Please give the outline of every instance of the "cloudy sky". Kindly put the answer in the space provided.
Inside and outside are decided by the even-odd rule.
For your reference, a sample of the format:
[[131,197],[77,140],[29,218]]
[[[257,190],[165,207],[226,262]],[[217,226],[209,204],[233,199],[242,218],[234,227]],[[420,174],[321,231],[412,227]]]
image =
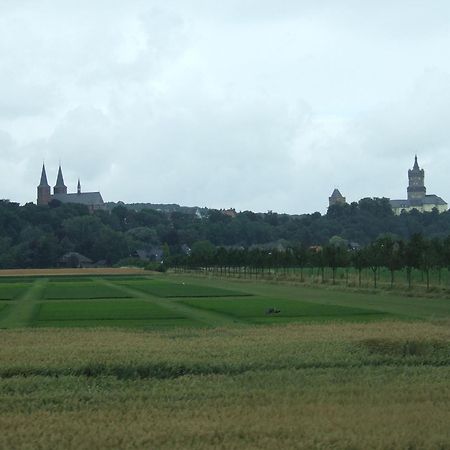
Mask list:
[[415,152],[425,170],[428,193],[436,193],[449,201],[450,135],[450,2],[443,0],[282,0],[45,0],[0,0],[0,197],[24,203],[35,200],[41,165],[45,159],[50,184],[54,185],[58,164],[61,160],[66,183],[73,192],[79,176],[85,190],[101,190],[105,201],[171,203],[243,210],[302,213],[326,210],[329,195],[337,186],[350,202],[369,196],[406,197],[407,169],[412,166]]

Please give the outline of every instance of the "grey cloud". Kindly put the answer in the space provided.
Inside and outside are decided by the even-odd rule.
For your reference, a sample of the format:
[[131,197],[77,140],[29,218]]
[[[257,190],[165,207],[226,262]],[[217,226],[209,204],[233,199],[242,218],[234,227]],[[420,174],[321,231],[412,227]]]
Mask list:
[[22,183],[11,182],[3,195],[15,194],[19,201],[33,200],[43,157],[53,175],[61,158],[68,184],[73,185],[79,175],[87,189],[100,189],[109,200],[174,202],[245,209],[299,212],[324,210],[333,187],[338,186],[350,201],[366,195],[401,195],[412,156],[418,152],[434,184],[429,188],[446,198],[445,175],[436,164],[447,167],[450,138],[446,125],[450,97],[448,47],[450,36],[446,26],[450,6],[441,1],[366,2],[321,0],[309,1],[232,0],[225,2],[166,0],[132,0],[128,2],[100,0],[44,0],[40,1],[0,1],[0,127],[6,134],[0,136],[2,174]]

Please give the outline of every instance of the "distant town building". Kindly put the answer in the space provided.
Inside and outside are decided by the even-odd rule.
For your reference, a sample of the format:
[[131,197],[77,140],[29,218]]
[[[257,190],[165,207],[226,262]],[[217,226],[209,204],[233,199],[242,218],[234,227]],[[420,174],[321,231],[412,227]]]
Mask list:
[[92,260],[85,256],[79,253],[75,252],[68,252],[61,257],[59,261],[60,266],[70,268],[87,268],[92,267]]
[[77,191],[76,193],[67,193],[67,188],[64,182],[61,166],[59,166],[56,183],[53,189],[53,194],[51,194],[51,189],[48,183],[45,166],[43,163],[40,182],[37,188],[37,205],[48,205],[53,199],[65,203],[74,203],[83,204],[87,206],[91,212],[100,209],[105,209],[105,205],[100,192],[82,192],[80,180],[78,180]]
[[403,200],[390,200],[390,204],[393,211],[397,216],[403,211],[407,212],[415,209],[421,212],[430,212],[435,208],[441,213],[447,211],[449,205],[440,197],[433,194],[427,195],[424,181],[425,175],[424,170],[419,167],[416,154],[413,169],[408,170],[408,176],[409,184],[407,188],[407,199]]
[[342,195],[338,189],[336,187],[333,192],[329,198],[329,206],[333,206],[334,205],[339,204],[341,205],[346,204],[346,198],[342,196]]
[[232,218],[234,218],[238,215],[237,214],[234,208],[229,208],[231,209],[222,209],[220,210],[222,214]]

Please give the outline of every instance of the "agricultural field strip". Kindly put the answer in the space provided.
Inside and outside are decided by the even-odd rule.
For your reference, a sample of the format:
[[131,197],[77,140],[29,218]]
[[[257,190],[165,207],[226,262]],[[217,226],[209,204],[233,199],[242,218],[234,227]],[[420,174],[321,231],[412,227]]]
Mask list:
[[0,283],[0,301],[5,300],[13,300],[20,296],[26,290],[31,287],[31,283],[22,283],[15,282],[11,283]]
[[0,304],[0,317],[11,307],[9,303],[2,303],[4,304]]
[[246,324],[238,319],[217,312],[203,310],[186,305],[184,305],[176,301],[168,299],[162,299],[155,296],[152,296],[140,290],[117,284],[114,284],[106,280],[102,282],[108,285],[112,285],[126,293],[128,293],[136,298],[147,300],[162,307],[186,317],[213,327],[224,326],[245,326]]
[[50,302],[41,303],[37,321],[57,321],[82,321],[86,320],[90,321],[127,320],[135,320],[182,319],[183,316],[177,315],[166,309],[152,303],[141,300],[134,299],[123,301],[118,300],[108,303],[97,301],[88,302],[84,303]]
[[196,297],[201,298],[218,297],[245,297],[253,295],[244,292],[210,286],[197,285],[180,281],[180,282],[157,279],[152,279],[151,282],[144,283],[139,280],[127,281],[115,280],[117,284],[121,285],[142,291],[153,296],[164,298],[192,298]]
[[151,331],[145,333],[127,330],[36,330],[0,330],[2,345],[0,349],[0,376],[5,378],[18,375],[64,375],[89,373],[98,376],[109,375],[121,378],[174,378],[182,375],[237,374],[255,370],[302,369],[314,368],[318,369],[390,366],[407,367],[422,367],[426,365],[437,367],[450,367],[450,343],[449,328],[424,322],[381,322],[365,324],[344,323],[322,324],[294,324],[284,327],[257,327],[209,329],[174,329],[161,332]]
[[15,301],[11,303],[6,315],[0,318],[0,328],[13,328],[29,326],[32,321],[38,307],[38,299],[41,297],[48,279],[43,278],[41,279],[36,279],[34,283],[19,297]]
[[103,285],[96,280],[93,279],[89,281],[83,280],[81,281],[49,282],[46,287],[44,295],[44,300],[83,299],[100,299],[123,298],[129,298],[129,296],[122,293],[116,289]]
[[[331,305],[326,305],[299,300],[282,299],[278,298],[252,297],[244,301],[240,299],[231,298],[226,300],[222,299],[189,299],[179,301],[183,304],[224,314],[259,323],[270,322],[279,323],[289,321],[293,321],[301,319],[305,320],[373,320],[387,318],[394,319],[393,315],[368,309]],[[274,314],[266,314],[271,310],[278,311]]]
[[[445,298],[434,298],[412,297],[395,293],[388,293],[381,290],[376,292],[363,292],[345,289],[331,288],[319,286],[315,287],[268,282],[257,282],[245,280],[222,280],[218,279],[208,280],[198,277],[189,278],[198,283],[208,285],[212,283],[236,289],[246,290],[256,296],[269,297],[280,296],[285,299],[306,301],[316,304],[333,305],[364,308],[383,313],[388,313],[413,319],[438,320],[450,320],[450,300]],[[190,279],[186,276],[182,276],[185,281]],[[178,278],[178,275],[171,275]]]

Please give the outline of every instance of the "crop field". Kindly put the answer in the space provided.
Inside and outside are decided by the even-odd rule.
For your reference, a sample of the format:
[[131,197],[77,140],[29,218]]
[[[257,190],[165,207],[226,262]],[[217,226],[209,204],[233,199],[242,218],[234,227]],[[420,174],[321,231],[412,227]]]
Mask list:
[[27,286],[26,284],[16,283],[0,283],[0,300],[12,300],[19,296],[22,292],[23,293]]
[[136,327],[144,328],[151,325],[157,327],[195,326],[196,322],[152,303],[143,301],[134,300],[122,301],[113,302],[93,301],[88,303],[84,302],[52,302],[42,303],[34,317],[33,326],[44,327],[82,327],[117,326],[129,328]]
[[240,292],[210,286],[194,285],[190,283],[180,282],[170,282],[159,280],[132,280],[128,279],[127,281],[119,281],[119,284],[139,290],[154,296],[166,298],[193,297],[227,297],[246,296],[251,295]]
[[51,281],[46,286],[44,294],[44,298],[48,300],[53,299],[99,299],[118,298],[129,297],[129,295],[124,294],[109,286],[96,283],[92,281],[88,282],[84,281]]
[[[362,321],[379,320],[385,318],[393,318],[392,314],[365,309],[343,306],[317,304],[295,300],[290,300],[275,298],[265,298],[251,297],[244,302],[240,299],[233,298],[231,299],[186,300],[182,302],[183,304],[232,316],[250,323],[281,323],[303,321],[334,321],[339,320],[354,321],[352,320]],[[272,310],[276,312],[269,312]]]
[[17,287],[17,295],[0,303],[0,449],[262,449],[450,449],[450,300],[446,298],[421,298],[387,292],[354,291],[249,281],[204,279],[173,275],[55,277],[51,274],[34,278],[6,278],[0,285]]

